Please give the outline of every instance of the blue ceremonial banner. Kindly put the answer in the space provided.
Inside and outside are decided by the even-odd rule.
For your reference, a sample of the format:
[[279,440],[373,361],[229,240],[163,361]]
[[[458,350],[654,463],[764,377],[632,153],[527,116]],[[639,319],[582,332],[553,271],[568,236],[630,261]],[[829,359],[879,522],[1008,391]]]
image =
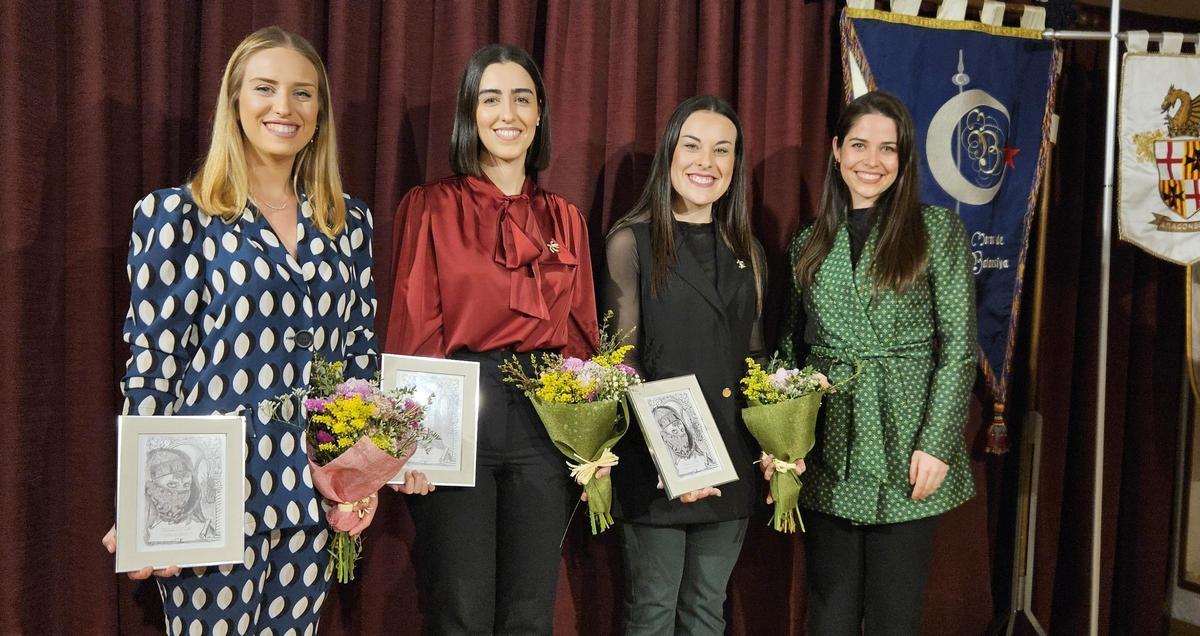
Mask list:
[[981,365],[1000,412],[1004,405],[1010,373],[1029,229],[1046,154],[1058,53],[1053,45],[1042,41],[1040,30],[985,25],[978,22],[933,19],[878,11],[846,9],[841,24],[847,102],[858,91],[880,89],[894,93],[906,103],[914,117],[921,176],[921,201],[954,209],[965,223],[972,248],[977,288],[978,334],[981,347]]

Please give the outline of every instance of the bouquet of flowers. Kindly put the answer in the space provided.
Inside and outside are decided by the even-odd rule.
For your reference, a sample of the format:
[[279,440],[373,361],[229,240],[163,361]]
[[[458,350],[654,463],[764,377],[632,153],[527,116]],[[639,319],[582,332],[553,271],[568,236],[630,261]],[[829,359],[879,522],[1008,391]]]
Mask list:
[[[530,399],[552,441],[569,460],[570,474],[586,491],[592,535],[605,531],[614,523],[611,515],[612,485],[609,476],[595,477],[599,468],[616,466],[618,458],[611,450],[628,429],[629,418],[624,399],[629,387],[642,381],[633,368],[622,362],[633,346],[619,344],[629,334],[620,332],[608,335],[609,312],[603,321],[597,354],[588,360],[556,354],[543,354],[539,360],[531,356],[532,373],[528,372],[515,356],[499,366],[505,381],[521,388]],[[618,413],[618,404],[622,407],[623,415]]]
[[795,532],[797,523],[804,529],[799,511],[798,500],[801,484],[794,470],[798,461],[803,459],[815,444],[816,419],[823,395],[834,390],[825,375],[808,366],[801,370],[785,368],[782,362],[773,356],[765,370],[752,359],[747,358],[748,373],[741,380],[743,392],[750,406],[742,410],[744,422],[763,450],[774,457],[774,474],[770,481],[770,493],[775,505],[772,527],[781,532]]
[[372,496],[401,470],[417,444],[426,444],[436,438],[436,433],[424,427],[425,406],[413,400],[411,388],[382,391],[377,380],[343,379],[344,362],[330,363],[314,355],[310,376],[310,386],[262,403],[272,419],[291,424],[298,418],[302,427],[306,416],[305,432],[314,487],[335,505],[327,511],[328,522],[335,532],[329,548],[339,583],[353,581],[355,564],[362,550],[360,532],[365,524]]

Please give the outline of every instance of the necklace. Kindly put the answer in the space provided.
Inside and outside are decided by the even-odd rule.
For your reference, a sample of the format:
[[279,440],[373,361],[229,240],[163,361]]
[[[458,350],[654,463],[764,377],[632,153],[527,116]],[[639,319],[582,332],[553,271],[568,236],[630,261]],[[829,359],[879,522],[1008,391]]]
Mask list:
[[282,210],[286,208],[288,204],[288,200],[285,198],[284,202],[278,205],[275,205],[265,200],[261,199],[257,197],[253,197],[257,203],[261,203],[267,207],[276,210]]

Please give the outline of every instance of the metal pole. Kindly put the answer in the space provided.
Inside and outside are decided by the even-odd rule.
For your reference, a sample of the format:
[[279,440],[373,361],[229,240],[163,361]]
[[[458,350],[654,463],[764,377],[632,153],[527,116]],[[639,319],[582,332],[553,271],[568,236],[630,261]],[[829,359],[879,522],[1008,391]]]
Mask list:
[[1028,401],[1029,407],[1025,415],[1021,435],[1017,513],[1012,571],[1010,611],[1004,636],[1012,636],[1017,624],[1023,617],[1038,636],[1046,636],[1046,632],[1032,611],[1032,593],[1037,521],[1037,498],[1039,483],[1042,430],[1042,417],[1038,409],[1038,357],[1040,349],[1040,327],[1043,314],[1046,248],[1052,169],[1057,135],[1052,135],[1050,148],[1041,179],[1038,214],[1037,245],[1035,260],[1030,347],[1027,371],[1030,382]]
[[[1046,29],[1042,33],[1042,38],[1048,40],[1083,40],[1102,41],[1111,39],[1113,35],[1111,31],[1082,31]],[[1196,44],[1200,39],[1200,35],[1194,34],[1184,34],[1182,42]],[[1149,42],[1161,42],[1163,38],[1163,33],[1149,33]],[[1119,32],[1115,38],[1125,42],[1128,38],[1128,32]]]
[[1109,35],[1104,171],[1103,206],[1102,211],[1098,350],[1097,365],[1097,394],[1095,426],[1096,434],[1094,461],[1089,634],[1096,636],[1099,632],[1100,569],[1102,522],[1106,404],[1108,318],[1109,308],[1112,226],[1113,184],[1115,141],[1120,12],[1120,0],[1112,0]]

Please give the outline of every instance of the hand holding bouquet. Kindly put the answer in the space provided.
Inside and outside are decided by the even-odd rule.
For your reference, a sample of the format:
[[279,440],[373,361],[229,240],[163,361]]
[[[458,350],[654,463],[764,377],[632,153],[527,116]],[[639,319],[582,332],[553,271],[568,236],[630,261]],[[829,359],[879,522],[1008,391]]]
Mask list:
[[[327,499],[335,504],[326,514],[335,535],[330,543],[331,565],[336,568],[338,582],[345,583],[353,580],[355,562],[361,553],[361,539],[358,535],[367,524],[372,500],[376,492],[400,471],[418,443],[425,444],[436,438],[436,433],[422,426],[425,407],[413,400],[411,389],[381,390],[378,381],[343,378],[344,362],[329,363],[314,355],[308,389],[300,389],[264,404],[274,419],[289,421],[307,414],[306,438],[314,486]],[[298,401],[303,408],[294,407]]]
[[803,523],[799,515],[798,498],[801,485],[795,467],[814,446],[816,419],[823,395],[834,390],[825,376],[809,367],[799,370],[785,368],[782,362],[773,356],[766,371],[752,359],[746,358],[748,373],[741,381],[743,392],[750,406],[742,410],[743,420],[765,453],[771,455],[760,460],[772,462],[773,474],[770,478],[770,496],[775,505],[772,527],[780,532],[795,532],[797,521],[803,531]]
[[555,354],[543,354],[539,360],[531,357],[532,373],[528,373],[516,356],[500,365],[505,381],[521,388],[530,399],[555,446],[567,457],[571,475],[587,494],[591,530],[594,535],[611,527],[612,483],[607,475],[596,475],[601,468],[615,466],[619,459],[611,450],[628,429],[628,413],[618,414],[618,404],[624,407],[624,399],[630,385],[642,382],[635,370],[622,362],[633,346],[618,344],[627,335],[620,332],[608,336],[609,311],[602,325],[598,353],[589,360]]

